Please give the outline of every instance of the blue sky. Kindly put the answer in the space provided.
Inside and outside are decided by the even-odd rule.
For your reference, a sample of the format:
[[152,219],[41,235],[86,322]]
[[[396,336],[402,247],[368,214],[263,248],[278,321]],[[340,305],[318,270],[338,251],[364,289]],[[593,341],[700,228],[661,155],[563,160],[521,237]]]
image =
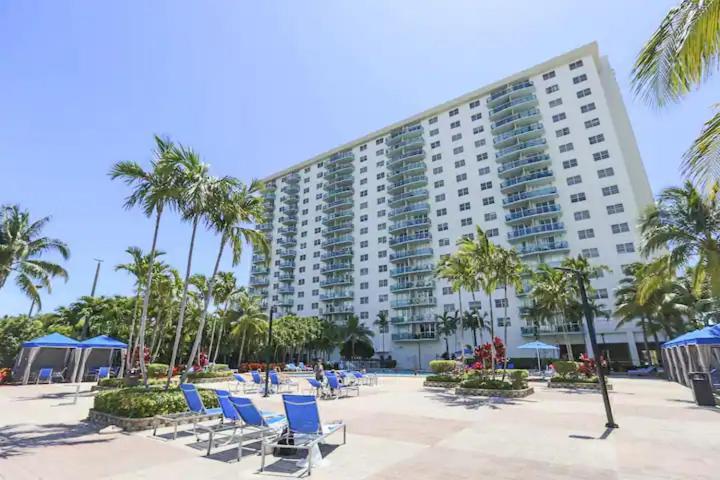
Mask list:
[[[52,215],[53,221],[46,233],[70,243],[69,283],[56,282],[52,295],[44,297],[45,312],[90,292],[95,258],[104,258],[97,294],[131,293],[131,279],[111,267],[126,260],[125,248],[134,244],[149,249],[151,225],[139,211],[126,211],[121,207],[128,188],[106,177],[112,163],[122,160],[148,161],[154,133],[165,134],[198,150],[216,175],[231,174],[247,180],[262,176],[593,40],[610,59],[618,77],[654,192],[679,180],[679,158],[709,116],[719,82],[716,78],[681,104],[658,113],[631,97],[628,80],[634,56],[675,0],[582,2],[401,0],[387,1],[275,1],[271,2],[199,1],[45,1],[0,2],[0,203],[18,203],[37,216]],[[189,227],[170,215],[163,223],[159,241],[169,263],[181,268],[189,237]],[[200,235],[194,270],[209,274],[218,241],[211,234]],[[0,291],[0,314],[26,312],[30,304],[12,284]],[[246,282],[249,266],[249,251],[235,273]]]

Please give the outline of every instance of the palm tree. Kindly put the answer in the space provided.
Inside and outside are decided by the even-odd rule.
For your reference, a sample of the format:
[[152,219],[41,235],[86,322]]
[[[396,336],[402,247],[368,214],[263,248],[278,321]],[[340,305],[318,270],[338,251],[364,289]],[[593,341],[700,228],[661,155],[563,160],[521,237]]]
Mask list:
[[382,349],[385,353],[385,345],[384,343],[385,335],[388,331],[389,327],[388,312],[382,309],[377,315],[374,325],[378,326],[379,331],[381,335]]
[[575,304],[577,284],[574,278],[564,271],[554,269],[544,264],[533,274],[531,296],[537,307],[542,313],[544,318],[549,320],[555,325],[560,327],[566,346],[569,359],[573,360],[574,356],[567,332],[567,317],[573,303]]
[[[638,55],[633,71],[633,81],[635,94],[654,106],[662,107],[669,103],[677,103],[687,94],[699,86],[717,69],[720,58],[720,0],[681,0],[678,6],[671,9]],[[720,110],[706,122],[702,132],[684,156],[683,170],[693,179],[700,180],[720,178]]]
[[657,204],[649,207],[640,218],[640,226],[643,241],[641,251],[646,256],[667,251],[671,252],[656,260],[653,275],[649,277],[646,287],[652,291],[652,282],[671,277],[679,268],[689,266],[694,263],[692,271],[697,279],[704,276],[709,284],[710,292],[713,297],[720,297],[720,207],[717,196],[719,188],[716,183],[705,198],[690,182],[685,182],[683,187],[671,187],[663,190],[658,197]]
[[450,360],[450,355],[448,337],[452,334],[457,330],[457,320],[446,311],[441,314],[437,314],[435,317],[437,322],[437,326],[436,328],[439,334],[444,336],[446,347],[446,357]]
[[342,327],[342,334],[345,343],[349,342],[351,346],[351,359],[355,357],[355,345],[358,343],[365,343],[371,345],[372,343],[371,339],[374,335],[374,332],[368,328],[362,323],[360,322],[358,317],[354,315],[351,315]]
[[[214,363],[219,350],[220,342],[225,326],[225,314],[232,299],[236,295],[241,291],[237,286],[237,280],[232,272],[221,272],[218,273],[214,291],[214,298],[216,305],[223,305],[221,313],[213,324],[211,331],[208,354],[208,358],[212,358],[212,362]],[[219,325],[217,339],[217,344],[213,350],[213,344],[217,322]]]
[[215,280],[225,248],[228,244],[232,253],[232,265],[236,266],[240,260],[244,243],[250,243],[257,250],[269,253],[268,245],[265,235],[254,227],[245,225],[263,223],[264,209],[263,200],[260,194],[263,189],[262,183],[255,180],[248,186],[229,180],[217,185],[211,195],[209,220],[215,231],[220,234],[220,244],[213,271],[208,283],[208,292],[200,317],[198,330],[183,377],[184,380],[197,355],[202,338],[209,305],[212,299]]
[[242,358],[247,338],[253,338],[267,329],[267,316],[262,307],[261,298],[250,295],[247,291],[243,290],[233,298],[233,302],[227,310],[227,319],[230,325],[230,332],[232,337],[236,339],[240,339],[238,358],[238,369],[242,362]]
[[643,336],[643,340],[648,363],[651,363],[647,334],[647,323],[652,309],[648,303],[640,301],[640,293],[641,283],[644,277],[644,265],[638,261],[627,266],[622,270],[625,275],[620,281],[618,287],[615,291],[615,316],[619,317],[617,328],[629,323],[633,323],[639,318]]
[[[460,253],[455,253],[443,259],[436,268],[436,275],[450,282],[451,287],[453,291],[458,293],[459,306],[458,311],[462,312],[462,288],[470,289],[476,282],[476,278],[470,260],[467,256]],[[460,317],[459,326],[461,341],[461,358],[464,362],[464,332],[465,328],[462,317]]]
[[[493,264],[498,281],[503,287],[504,295],[503,306],[504,310],[503,333],[503,340],[506,350],[508,347],[508,339],[507,335],[508,319],[508,286],[512,286],[517,292],[521,287],[521,275],[523,271],[523,266],[518,256],[517,252],[513,249],[506,249],[498,246],[495,251],[495,256]],[[505,376],[508,359],[507,353],[504,358],[503,373],[503,381]]]
[[110,174],[111,179],[121,179],[127,184],[134,187],[133,191],[126,199],[124,206],[129,209],[137,205],[141,206],[144,214],[148,217],[155,215],[155,220],[146,281],[144,285],[145,289],[138,338],[140,365],[144,383],[147,388],[147,375],[144,358],[145,336],[152,283],[153,265],[155,260],[160,222],[165,208],[175,204],[177,197],[177,170],[169,158],[174,148],[171,142],[156,135],[155,139],[156,147],[154,154],[155,158],[151,163],[151,170],[145,170],[138,163],[129,161],[119,162],[112,167]]
[[55,263],[41,259],[42,254],[52,251],[59,253],[63,259],[67,260],[70,255],[69,247],[61,240],[40,236],[42,231],[49,223],[51,217],[45,217],[32,222],[28,211],[22,211],[18,205],[8,205],[0,207],[0,290],[4,286],[10,275],[15,273],[15,282],[22,292],[37,306],[39,311],[41,307],[39,288],[45,288],[47,292],[51,293],[51,279],[59,277],[67,281],[68,277],[67,270]]
[[[487,312],[481,312],[476,309],[464,312],[463,319],[464,325],[473,331],[473,339],[475,347],[483,343],[483,331],[488,329],[489,326],[487,325],[485,320],[488,316]],[[480,331],[480,342],[478,342],[477,332]]]

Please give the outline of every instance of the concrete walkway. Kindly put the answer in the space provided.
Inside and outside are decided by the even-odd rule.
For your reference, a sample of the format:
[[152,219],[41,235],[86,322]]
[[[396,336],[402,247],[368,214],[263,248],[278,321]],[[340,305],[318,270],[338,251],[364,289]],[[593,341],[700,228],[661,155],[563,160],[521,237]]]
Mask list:
[[[331,479],[414,480],[448,478],[455,480],[484,478],[503,479],[720,479],[720,409],[696,408],[689,390],[671,382],[643,379],[612,379],[615,390],[611,397],[620,430],[606,431],[600,394],[550,390],[536,384],[536,394],[521,400],[459,399],[440,390],[423,390],[421,378],[381,378],[379,387],[362,387],[361,397],[321,402],[322,420],[344,419],[348,425],[348,445],[339,447],[326,445],[324,464],[313,472],[312,478]],[[82,422],[93,402],[93,394],[83,392],[77,404],[70,404],[75,390],[62,385],[0,387],[0,479],[173,479],[220,479],[273,478],[295,471],[295,461],[270,457],[270,472],[258,474],[259,456],[250,454],[237,464],[234,445],[219,448],[209,457],[204,457],[205,443],[196,444],[192,435],[182,435],[175,442],[152,438],[149,433],[125,434],[99,434],[94,426]],[[280,398],[263,399],[255,395],[251,396],[262,409],[281,411]]]

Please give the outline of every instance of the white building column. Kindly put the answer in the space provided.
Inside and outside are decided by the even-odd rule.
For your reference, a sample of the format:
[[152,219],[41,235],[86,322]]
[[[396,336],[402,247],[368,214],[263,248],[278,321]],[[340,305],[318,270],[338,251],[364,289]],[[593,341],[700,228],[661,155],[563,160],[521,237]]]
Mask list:
[[635,333],[631,331],[626,332],[627,337],[627,341],[631,358],[634,365],[640,365],[641,363],[640,357],[635,339]]

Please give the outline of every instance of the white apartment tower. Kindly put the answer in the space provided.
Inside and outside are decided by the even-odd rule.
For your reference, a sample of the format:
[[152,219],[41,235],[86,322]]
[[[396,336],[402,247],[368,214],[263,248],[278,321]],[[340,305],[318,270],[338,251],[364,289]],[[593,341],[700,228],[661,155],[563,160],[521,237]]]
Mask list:
[[[322,315],[339,322],[354,314],[376,331],[375,349],[392,355],[400,367],[415,368],[444,353],[446,344],[436,331],[435,314],[459,309],[458,299],[446,282],[435,279],[433,271],[441,256],[453,253],[457,239],[474,233],[478,224],[496,244],[515,248],[527,265],[557,264],[566,256],[584,255],[594,264],[607,265],[612,271],[593,281],[599,303],[610,309],[623,265],[639,260],[637,217],[653,198],[628,117],[612,70],[594,42],[372,133],[268,177],[266,200],[269,223],[259,226],[272,240],[268,269],[262,256],[254,255],[249,286],[270,305],[301,316]],[[493,296],[497,333],[507,321],[509,354],[515,358],[535,355],[514,347],[538,338],[546,343],[565,344],[556,326],[534,326],[524,317],[530,302],[526,283],[521,291],[512,291],[506,299],[500,289]],[[596,319],[599,345],[615,359],[639,362],[640,328],[616,328],[616,319]],[[587,336],[581,323],[565,326],[577,353],[586,349]],[[380,335],[373,323],[379,311],[387,311],[391,322],[390,332]],[[477,291],[474,306],[465,292],[463,309],[488,310],[486,295]],[[503,318],[503,302],[509,302],[508,318]],[[472,343],[472,332],[465,332],[465,343]],[[457,351],[460,343],[450,340]]]

